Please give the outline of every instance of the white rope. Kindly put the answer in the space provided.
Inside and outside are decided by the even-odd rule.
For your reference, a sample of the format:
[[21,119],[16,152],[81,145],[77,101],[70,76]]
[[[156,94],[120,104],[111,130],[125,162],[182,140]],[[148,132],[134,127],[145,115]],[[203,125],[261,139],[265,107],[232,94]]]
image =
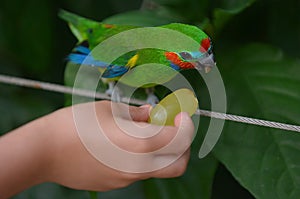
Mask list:
[[270,127],[280,129],[293,131],[300,132],[300,126],[283,123],[258,119],[241,116],[216,112],[213,112],[205,110],[200,110],[198,109],[196,113],[200,115],[209,117],[214,118],[232,121],[243,123],[252,124],[260,126]]
[[[74,88],[57,84],[26,79],[12,76],[4,75],[0,74],[0,82],[8,84],[39,89],[56,92],[87,97],[98,99],[104,99],[109,100],[112,98],[107,95],[102,93],[97,93],[93,91],[82,89]],[[199,110],[199,108],[195,114],[213,118],[226,120],[256,125],[274,128],[292,131],[300,132],[300,126],[271,121],[264,120],[235,115],[210,111],[206,110]],[[125,103],[130,103],[138,105],[142,105],[145,104],[145,101],[124,97],[120,100]]]
[[[112,98],[111,97],[103,93],[96,92],[89,90],[70,87],[57,84],[39,81],[27,79],[11,76],[0,74],[0,82],[3,83],[14,85],[44,90],[50,91],[67,94],[76,95],[80,96],[93,98],[98,99],[102,99],[109,100]],[[141,100],[136,99],[132,99],[125,97],[121,97],[121,101],[125,103],[129,103],[129,102],[133,104],[140,105],[145,104],[145,102]]]

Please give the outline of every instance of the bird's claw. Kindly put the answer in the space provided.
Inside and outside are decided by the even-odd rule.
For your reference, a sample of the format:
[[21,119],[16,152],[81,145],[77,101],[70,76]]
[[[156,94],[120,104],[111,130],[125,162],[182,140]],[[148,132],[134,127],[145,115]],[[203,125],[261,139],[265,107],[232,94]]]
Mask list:
[[150,95],[149,93],[146,101],[146,102],[152,106],[152,107],[156,106],[157,103],[158,105],[159,101],[159,100],[157,96],[152,93]]
[[121,94],[122,96],[120,89],[116,86],[115,86],[111,95],[111,100],[114,102],[121,102]]
[[116,86],[115,87],[115,83],[113,82],[109,82],[109,86],[107,90],[104,92],[109,96],[110,96],[112,101],[115,102],[121,102],[121,93],[120,89]]

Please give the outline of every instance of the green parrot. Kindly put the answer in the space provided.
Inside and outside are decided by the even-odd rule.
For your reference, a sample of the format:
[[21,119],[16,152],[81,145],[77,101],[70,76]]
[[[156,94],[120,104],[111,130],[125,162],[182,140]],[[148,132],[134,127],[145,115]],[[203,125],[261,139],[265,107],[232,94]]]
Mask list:
[[[195,26],[178,23],[172,23],[158,27],[177,31],[194,40],[199,44],[196,51],[189,51],[185,50],[175,51],[168,51],[157,48],[148,48],[135,50],[124,54],[112,62],[108,63],[102,60],[96,55],[91,52],[100,43],[113,36],[125,31],[134,29],[140,27],[128,25],[123,25],[107,24],[91,20],[63,10],[61,10],[58,15],[69,23],[69,27],[78,40],[78,44],[68,57],[68,60],[76,64],[82,64],[98,68],[101,73],[101,78],[110,85],[106,93],[112,96],[115,80],[133,87],[142,87],[147,89],[148,98],[146,102],[154,105],[158,102],[158,98],[154,94],[152,89],[156,84],[150,81],[155,80],[162,84],[172,79],[180,70],[195,69],[202,71],[209,72],[216,64],[214,58],[211,39],[202,30]],[[149,67],[148,63],[157,63],[161,66],[153,67]],[[120,95],[116,94],[116,101],[120,100]]]

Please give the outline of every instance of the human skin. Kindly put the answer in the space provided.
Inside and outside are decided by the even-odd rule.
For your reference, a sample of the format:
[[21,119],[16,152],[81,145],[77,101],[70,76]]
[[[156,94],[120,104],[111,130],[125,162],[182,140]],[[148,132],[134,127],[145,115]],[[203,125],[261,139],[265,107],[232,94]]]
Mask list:
[[[159,160],[170,158],[170,156],[179,156],[173,162],[165,167],[151,171],[134,173],[117,170],[108,166],[95,158],[85,147],[79,137],[73,117],[72,107],[63,108],[26,124],[0,137],[0,199],[8,198],[32,186],[46,182],[54,182],[75,189],[101,191],[106,191],[124,187],[136,181],[151,178],[168,178],[180,176],[184,173],[189,159],[189,146],[192,140],[194,132],[194,125],[187,113],[181,113],[176,116],[175,121],[175,126],[167,126],[163,127],[150,124],[147,123],[150,106],[135,107],[121,104],[121,108],[129,108],[130,116],[122,113],[113,114],[112,107],[112,102],[106,101],[99,101],[97,102],[74,105],[78,108],[83,109],[90,106],[94,106],[99,124],[103,124],[103,133],[115,144],[124,150],[136,153],[141,153],[154,152],[149,162],[156,162]],[[147,131],[160,131],[156,135],[143,139],[126,134],[121,130],[116,123],[116,118],[123,120],[122,125],[131,125],[128,129],[133,132],[143,132],[147,125]],[[176,146],[176,150],[165,151],[163,154],[156,152],[156,150],[170,143],[176,134],[181,134],[180,141]],[[147,162],[138,161],[134,164],[138,164],[141,168]],[[109,151],[103,151],[103,153],[109,153]]]

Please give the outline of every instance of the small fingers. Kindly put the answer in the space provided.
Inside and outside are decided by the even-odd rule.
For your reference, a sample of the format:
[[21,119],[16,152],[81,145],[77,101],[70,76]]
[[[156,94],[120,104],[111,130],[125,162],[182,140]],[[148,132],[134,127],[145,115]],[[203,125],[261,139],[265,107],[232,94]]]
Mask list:
[[[176,177],[182,175],[185,171],[189,160],[190,152],[190,147],[192,140],[194,136],[194,125],[188,113],[179,113],[175,118],[175,126],[176,131],[174,132],[170,131],[173,133],[172,138],[164,147],[154,153],[153,161],[153,165],[158,166],[159,169],[155,171],[148,173],[154,177],[163,178],[172,177]],[[175,129],[168,129],[171,130]]]
[[[115,138],[110,137],[114,135],[108,135],[108,136],[117,141],[117,145],[122,148],[129,151],[139,153],[147,153],[151,152],[155,153],[159,155],[167,154],[180,155],[189,147],[192,141],[194,133],[194,125],[191,119],[187,113],[181,113],[176,116],[175,121],[175,127],[171,126],[159,126],[141,122],[137,123],[133,121],[125,119],[116,119],[116,123],[121,133],[114,134]],[[134,110],[135,112],[138,108]]]
[[[160,126],[147,123],[151,106],[135,107],[117,103],[112,105],[112,118],[103,117],[103,121],[101,122],[101,126],[104,132],[111,132],[106,134],[110,141],[121,149],[123,149],[122,154],[119,158],[122,163],[126,162],[126,164],[122,170],[138,172],[137,176],[142,176],[165,177],[174,177],[180,175],[184,172],[189,159],[189,148],[193,138],[194,132],[194,125],[190,117],[187,113],[180,113],[175,118],[175,126]],[[116,155],[112,155],[111,156],[116,157]]]
[[188,148],[182,155],[178,157],[178,159],[168,166],[161,169],[153,172],[154,173],[150,173],[151,177],[162,178],[166,178],[177,177],[183,175],[186,170],[190,157],[190,148]]
[[[127,176],[131,176],[133,180],[134,181],[138,180],[142,180],[150,178],[169,178],[178,177],[182,175],[183,175],[186,170],[190,157],[190,148],[188,148],[182,155],[177,157],[172,163],[164,167],[150,172],[146,172],[137,174],[130,174]],[[167,158],[162,156],[158,158]]]
[[164,149],[159,152],[161,154],[172,154],[176,155],[180,154],[181,155],[186,149],[190,147],[192,141],[194,136],[194,125],[188,113],[183,112],[178,114],[175,118],[175,127],[176,131],[172,133],[174,133],[173,138]]

